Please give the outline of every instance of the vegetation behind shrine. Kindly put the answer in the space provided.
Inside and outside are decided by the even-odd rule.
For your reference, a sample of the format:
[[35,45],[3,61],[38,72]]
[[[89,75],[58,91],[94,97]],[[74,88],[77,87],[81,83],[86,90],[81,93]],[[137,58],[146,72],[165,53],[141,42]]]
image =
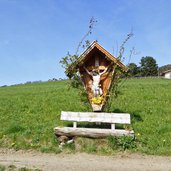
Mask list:
[[[62,151],[58,146],[57,140],[53,132],[53,128],[57,126],[65,126],[69,123],[60,121],[60,115],[61,111],[91,111],[91,108],[81,100],[77,89],[72,88],[68,89],[67,81],[59,81],[55,82],[37,83],[23,85],[4,87],[0,87],[0,147],[3,147],[19,149],[36,149],[45,152],[53,152],[57,153]],[[170,106],[171,102],[171,80],[167,80],[158,78],[154,79],[146,78],[148,79],[131,79],[121,83],[119,96],[112,103],[113,112],[122,112],[131,114],[132,122],[132,128],[134,129],[136,138],[134,140],[124,137],[119,139],[110,137],[103,140],[96,140],[85,138],[77,138],[75,144],[66,145],[63,149],[64,152],[83,152],[105,154],[113,154],[119,151],[128,150],[135,152],[139,152],[158,155],[171,155],[171,145],[170,141],[171,133],[171,110]]]

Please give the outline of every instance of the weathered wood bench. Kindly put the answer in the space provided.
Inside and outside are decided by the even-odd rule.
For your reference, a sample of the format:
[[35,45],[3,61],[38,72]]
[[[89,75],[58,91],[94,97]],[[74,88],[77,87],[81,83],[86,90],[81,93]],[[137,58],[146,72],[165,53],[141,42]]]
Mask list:
[[[104,138],[111,135],[112,136],[134,136],[134,132],[133,130],[117,129],[115,128],[115,124],[131,124],[131,121],[130,114],[124,113],[115,113],[87,112],[66,112],[62,111],[61,114],[61,120],[68,121],[72,121],[73,123],[73,127],[66,127],[62,128],[58,127],[54,128],[55,134],[58,136],[62,136],[73,137],[78,136],[94,138]],[[77,122],[82,122],[107,123],[111,124],[111,129],[91,128],[81,128],[77,127]]]

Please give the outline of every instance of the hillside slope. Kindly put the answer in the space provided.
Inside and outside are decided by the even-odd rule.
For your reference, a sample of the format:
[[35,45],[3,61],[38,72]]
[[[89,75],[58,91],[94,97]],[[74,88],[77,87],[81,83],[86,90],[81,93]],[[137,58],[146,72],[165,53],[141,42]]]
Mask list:
[[[65,81],[60,81],[58,82],[37,83],[17,86],[3,87],[0,88],[0,147],[4,147],[20,149],[28,149],[32,148],[42,150],[40,151],[55,152],[60,152],[57,141],[53,133],[53,128],[56,126],[63,126],[68,124],[60,121],[60,111],[91,111],[81,100],[76,89],[68,89],[67,82]],[[132,126],[136,134],[135,146],[128,144],[131,150],[150,154],[167,155],[171,155],[171,143],[170,139],[171,135],[171,80],[157,79],[134,79],[132,80],[128,80],[121,85],[120,92],[121,92],[117,99],[113,100],[113,112],[126,112],[131,114],[132,120]],[[65,151],[82,151],[109,154],[115,153],[118,149],[111,145],[111,139],[104,140],[98,141],[100,140],[82,139],[78,138],[75,145],[67,146]]]

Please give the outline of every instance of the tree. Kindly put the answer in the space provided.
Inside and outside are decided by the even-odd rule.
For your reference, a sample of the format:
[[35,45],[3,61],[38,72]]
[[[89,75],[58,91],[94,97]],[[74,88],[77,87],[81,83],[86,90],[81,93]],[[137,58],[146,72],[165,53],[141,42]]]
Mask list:
[[145,56],[147,57],[142,57],[141,59],[140,66],[141,64],[140,68],[141,76],[157,76],[158,74],[158,66],[155,59],[154,58],[150,56]]
[[134,63],[131,63],[127,66],[129,70],[128,71],[128,75],[131,76],[136,76],[137,75],[139,71],[139,67],[136,67],[138,66]]

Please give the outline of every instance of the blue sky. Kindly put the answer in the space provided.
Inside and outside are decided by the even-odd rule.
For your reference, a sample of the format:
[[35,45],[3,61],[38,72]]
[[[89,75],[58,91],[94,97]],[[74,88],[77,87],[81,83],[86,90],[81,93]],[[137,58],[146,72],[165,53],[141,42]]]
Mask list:
[[[126,46],[127,50],[125,56],[129,56],[129,50],[133,47],[135,47],[137,54],[132,57],[130,62],[139,63],[142,56],[153,56],[156,60],[159,66],[171,64],[171,24],[170,20],[171,16],[171,1],[167,0],[0,0],[0,81],[0,85],[8,85],[32,81],[41,80],[45,81],[52,78],[65,78],[64,71],[59,63],[60,59],[66,55],[68,51],[72,54],[76,51],[77,46],[83,35],[87,32],[89,20],[92,16],[98,21],[92,33],[88,38],[91,41],[96,40],[111,53],[116,55],[117,48],[122,42],[132,28],[135,36],[130,40]],[[127,57],[124,64],[128,63]]]

